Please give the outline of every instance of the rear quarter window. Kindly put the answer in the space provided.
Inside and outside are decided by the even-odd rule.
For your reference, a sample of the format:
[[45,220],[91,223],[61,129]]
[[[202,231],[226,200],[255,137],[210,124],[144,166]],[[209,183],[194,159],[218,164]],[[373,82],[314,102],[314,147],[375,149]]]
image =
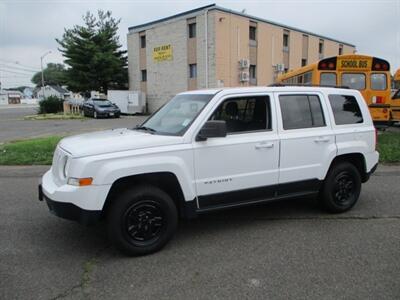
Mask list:
[[332,108],[336,126],[337,125],[354,124],[363,123],[363,117],[360,108],[356,99],[354,96],[344,95],[329,95],[329,101]]

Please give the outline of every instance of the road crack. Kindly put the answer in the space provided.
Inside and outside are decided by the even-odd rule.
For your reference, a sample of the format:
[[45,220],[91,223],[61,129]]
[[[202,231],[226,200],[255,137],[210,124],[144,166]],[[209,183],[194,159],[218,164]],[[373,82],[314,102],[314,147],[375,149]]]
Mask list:
[[93,257],[83,263],[83,270],[79,284],[75,285],[63,292],[49,299],[54,300],[62,299],[75,294],[82,294],[83,298],[87,298],[90,294],[89,290],[91,280],[91,276],[94,269],[97,264],[98,264],[99,258],[105,250],[111,247],[109,245],[97,251]]

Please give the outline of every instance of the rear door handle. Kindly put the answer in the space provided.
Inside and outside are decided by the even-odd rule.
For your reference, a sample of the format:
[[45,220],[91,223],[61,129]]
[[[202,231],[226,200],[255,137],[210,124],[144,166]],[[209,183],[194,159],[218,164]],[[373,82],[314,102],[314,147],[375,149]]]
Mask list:
[[331,140],[327,137],[319,137],[315,139],[314,138],[314,142],[318,143],[323,142],[328,142]]
[[274,147],[274,143],[270,142],[272,143],[260,143],[255,146],[256,149],[265,149],[272,148]]

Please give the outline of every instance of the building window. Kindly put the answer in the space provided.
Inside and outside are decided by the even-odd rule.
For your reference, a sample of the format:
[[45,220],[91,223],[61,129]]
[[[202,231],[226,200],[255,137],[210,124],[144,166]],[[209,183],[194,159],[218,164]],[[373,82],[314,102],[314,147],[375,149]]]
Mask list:
[[283,35],[283,49],[284,51],[288,51],[289,49],[289,33],[285,32]]
[[146,82],[147,80],[147,70],[141,70],[141,80],[142,82]]
[[195,38],[196,36],[196,23],[190,23],[192,24],[188,24],[188,34],[189,38]]
[[301,65],[302,67],[307,65],[307,59],[302,59],[301,61]]
[[319,54],[320,58],[323,58],[324,48],[324,42],[325,41],[321,40],[319,42]]
[[338,54],[341,55],[343,54],[343,45],[339,45],[339,49]]
[[249,29],[249,38],[250,40],[254,40],[255,42],[256,38],[256,27],[254,26],[250,26]]
[[146,37],[147,36],[143,35],[141,36],[140,37],[140,44],[141,48],[146,48]]
[[256,79],[256,65],[250,65],[249,69],[249,73],[250,79]]
[[196,78],[197,76],[197,64],[189,64],[189,78]]

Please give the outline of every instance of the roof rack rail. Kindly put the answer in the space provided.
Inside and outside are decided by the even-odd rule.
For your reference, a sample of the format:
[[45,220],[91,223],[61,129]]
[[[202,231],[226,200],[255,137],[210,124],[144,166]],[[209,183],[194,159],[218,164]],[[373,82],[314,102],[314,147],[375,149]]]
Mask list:
[[268,85],[268,87],[279,87],[292,86],[309,87],[321,87],[336,88],[347,89],[351,89],[347,86],[335,86],[327,85],[309,84],[291,83],[276,83]]

